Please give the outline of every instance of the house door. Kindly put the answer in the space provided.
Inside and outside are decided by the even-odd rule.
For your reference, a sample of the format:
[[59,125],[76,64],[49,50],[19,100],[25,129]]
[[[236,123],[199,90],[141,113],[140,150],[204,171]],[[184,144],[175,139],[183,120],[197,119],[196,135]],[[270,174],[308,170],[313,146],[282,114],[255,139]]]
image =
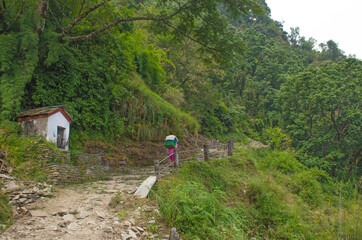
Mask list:
[[65,149],[65,142],[66,144],[65,137],[65,128],[58,126],[57,129],[57,147],[60,148]]

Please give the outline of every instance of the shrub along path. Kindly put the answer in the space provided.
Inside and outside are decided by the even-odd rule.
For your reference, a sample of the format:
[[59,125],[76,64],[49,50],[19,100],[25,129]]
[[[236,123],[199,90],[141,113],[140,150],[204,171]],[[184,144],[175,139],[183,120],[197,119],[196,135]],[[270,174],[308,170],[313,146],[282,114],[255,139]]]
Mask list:
[[130,169],[127,174],[114,176],[107,180],[89,183],[73,185],[63,188],[56,188],[56,197],[38,200],[37,202],[27,206],[28,213],[22,217],[13,225],[2,234],[0,234],[0,239],[8,240],[13,239],[168,239],[167,234],[169,230],[160,220],[159,213],[157,209],[156,203],[148,199],[139,199],[134,197],[133,193],[142,182],[149,176],[154,174],[153,167]]

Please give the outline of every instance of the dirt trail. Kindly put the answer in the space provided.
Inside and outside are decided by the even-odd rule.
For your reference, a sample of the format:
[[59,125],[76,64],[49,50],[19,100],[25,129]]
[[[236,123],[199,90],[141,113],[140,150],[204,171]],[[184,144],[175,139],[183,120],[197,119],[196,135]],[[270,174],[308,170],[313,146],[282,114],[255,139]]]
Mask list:
[[[29,211],[25,216],[19,219],[8,229],[4,233],[0,234],[0,240],[27,239],[71,240],[92,239],[98,240],[107,239],[118,239],[122,240],[137,239],[168,239],[169,228],[162,222],[155,202],[148,199],[139,199],[132,194],[148,176],[154,175],[154,171],[153,167],[144,167],[140,168],[129,169],[128,174],[122,174],[112,177],[108,180],[89,183],[72,185],[65,188],[60,188],[56,189],[55,197],[51,198],[38,200],[34,203],[26,206]],[[241,147],[248,148],[266,147],[268,146],[256,141],[251,140],[250,145]]]
[[[75,185],[65,188],[57,189],[55,198],[43,199],[31,205],[26,206],[31,209],[27,215],[21,218],[1,235],[0,239],[8,240],[13,239],[65,239],[69,240],[74,239],[163,239],[167,238],[167,229],[158,222],[158,208],[147,199],[137,199],[132,194],[142,182],[149,176],[154,175],[153,168],[148,167],[131,170],[131,173],[111,177],[109,180]],[[116,210],[109,206],[111,202],[118,202]]]

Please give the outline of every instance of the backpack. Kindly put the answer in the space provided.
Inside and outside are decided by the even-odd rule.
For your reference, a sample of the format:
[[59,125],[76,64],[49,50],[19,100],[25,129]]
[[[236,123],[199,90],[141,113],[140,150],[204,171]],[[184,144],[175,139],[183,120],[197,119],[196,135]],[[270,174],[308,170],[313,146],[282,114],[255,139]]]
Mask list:
[[168,135],[170,136],[167,136],[164,142],[164,146],[169,149],[172,148],[176,148],[177,141],[178,141],[176,137],[177,136],[172,135]]

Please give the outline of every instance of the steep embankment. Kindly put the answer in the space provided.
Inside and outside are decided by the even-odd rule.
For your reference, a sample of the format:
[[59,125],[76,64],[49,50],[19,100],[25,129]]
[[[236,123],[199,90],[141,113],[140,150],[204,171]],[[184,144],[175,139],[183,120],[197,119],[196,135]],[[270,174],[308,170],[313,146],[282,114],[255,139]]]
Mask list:
[[13,239],[128,239],[131,237],[134,239],[160,238],[159,239],[167,238],[168,229],[162,226],[162,222],[159,222],[159,214],[157,208],[154,203],[150,203],[148,199],[139,199],[133,196],[133,193],[143,180],[153,173],[153,168],[139,168],[134,170],[130,170],[130,173],[112,177],[108,180],[69,186],[68,188],[60,188],[56,189],[55,197],[41,200],[27,206],[29,210],[28,214],[20,219],[0,236],[0,239],[8,240]]

